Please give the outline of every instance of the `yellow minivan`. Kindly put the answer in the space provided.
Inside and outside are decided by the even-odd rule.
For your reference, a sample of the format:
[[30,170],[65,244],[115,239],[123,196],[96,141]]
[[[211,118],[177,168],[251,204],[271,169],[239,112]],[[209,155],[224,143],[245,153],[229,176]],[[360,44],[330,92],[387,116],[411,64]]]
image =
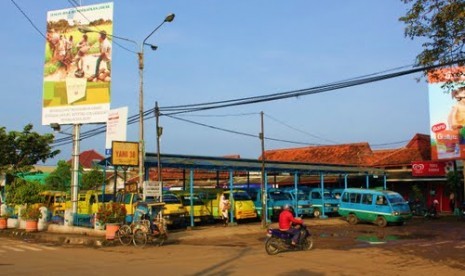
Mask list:
[[44,191],[40,193],[40,195],[42,197],[42,201],[41,206],[45,206],[50,212],[53,216],[64,216],[64,211],[65,213],[66,206],[65,206],[68,195],[66,192],[60,191]]
[[[209,209],[205,205],[199,196],[195,193],[191,195],[189,192],[181,191],[175,193],[179,198],[187,211],[189,216],[193,216],[194,222],[202,223],[206,223],[212,221],[213,217]],[[190,206],[192,202],[192,207]],[[189,220],[189,218],[186,219]]]
[[221,213],[219,210],[219,204],[221,196],[224,192],[225,195],[231,202],[233,218],[237,220],[257,219],[257,212],[254,203],[247,192],[242,190],[232,190],[232,197],[230,190],[216,189],[199,189],[196,193],[200,196],[208,210],[211,212],[214,219],[221,219]]

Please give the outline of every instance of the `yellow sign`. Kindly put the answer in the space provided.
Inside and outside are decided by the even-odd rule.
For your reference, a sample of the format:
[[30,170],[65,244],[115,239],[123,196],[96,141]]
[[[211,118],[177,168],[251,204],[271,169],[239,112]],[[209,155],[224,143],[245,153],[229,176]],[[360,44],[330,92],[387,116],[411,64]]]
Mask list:
[[138,151],[139,147],[139,143],[135,142],[112,141],[112,165],[117,166],[139,166],[139,155]]

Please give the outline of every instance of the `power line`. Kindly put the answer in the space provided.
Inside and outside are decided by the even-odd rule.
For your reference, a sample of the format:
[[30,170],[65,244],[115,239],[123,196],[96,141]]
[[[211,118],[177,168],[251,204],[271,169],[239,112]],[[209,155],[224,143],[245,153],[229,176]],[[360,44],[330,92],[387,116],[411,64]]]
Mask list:
[[36,31],[45,39],[46,39],[46,37],[40,30],[33,22],[29,17],[14,0],[10,0],[29,22]]
[[291,129],[296,131],[307,135],[311,137],[323,140],[331,143],[338,144],[338,142],[334,141],[324,138],[321,137],[307,132],[289,125],[277,119],[272,117],[273,116],[267,115],[265,112],[265,116],[270,119],[279,123]]
[[[454,64],[465,62],[465,60],[462,59],[441,64],[420,67],[375,77],[359,78],[353,78],[354,80],[343,82],[337,82],[327,85],[318,86],[310,88],[278,93],[259,96],[244,98],[223,101],[188,105],[176,106],[165,108],[166,109],[176,109],[179,107],[193,106],[194,108],[177,109],[178,111],[162,114],[164,116],[178,115],[184,113],[213,109],[229,107],[262,102],[278,100],[294,97],[298,97],[313,94],[326,92],[340,89],[379,81],[398,77],[447,66]],[[82,139],[89,138],[102,133],[106,130],[96,129],[82,134]],[[155,109],[153,108],[143,112],[146,120],[154,117],[153,113]],[[128,120],[128,125],[139,121],[138,115],[133,115]],[[72,138],[68,138],[68,143],[72,142]],[[60,142],[65,143],[66,139]]]

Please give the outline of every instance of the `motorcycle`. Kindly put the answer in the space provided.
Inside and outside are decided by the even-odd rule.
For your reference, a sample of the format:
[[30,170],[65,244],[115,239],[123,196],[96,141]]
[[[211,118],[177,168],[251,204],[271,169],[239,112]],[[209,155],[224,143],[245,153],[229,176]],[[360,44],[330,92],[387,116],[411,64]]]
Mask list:
[[267,238],[265,242],[265,248],[266,252],[270,255],[275,255],[279,253],[284,251],[297,250],[311,250],[313,247],[313,238],[309,230],[305,225],[300,225],[300,234],[298,242],[294,247],[292,244],[292,235],[288,233],[282,231],[278,229],[274,229],[270,228],[267,231]]
[[431,206],[430,208],[425,210],[424,213],[424,218],[429,219],[434,219],[438,218],[438,214],[435,206]]

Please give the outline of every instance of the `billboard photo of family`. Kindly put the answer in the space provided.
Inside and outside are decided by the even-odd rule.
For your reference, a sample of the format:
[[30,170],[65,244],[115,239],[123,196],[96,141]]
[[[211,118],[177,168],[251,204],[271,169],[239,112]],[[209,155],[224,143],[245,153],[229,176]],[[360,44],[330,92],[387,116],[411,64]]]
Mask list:
[[68,124],[75,124],[105,122],[110,108],[110,98],[112,47],[113,13],[113,3],[105,3],[68,9],[51,11],[47,12],[47,29],[45,51],[42,123],[46,125],[51,123]]
[[429,72],[428,76],[429,90],[430,126],[432,157],[433,160],[444,160],[463,159],[465,156],[465,67],[455,67],[451,68],[445,68]]

